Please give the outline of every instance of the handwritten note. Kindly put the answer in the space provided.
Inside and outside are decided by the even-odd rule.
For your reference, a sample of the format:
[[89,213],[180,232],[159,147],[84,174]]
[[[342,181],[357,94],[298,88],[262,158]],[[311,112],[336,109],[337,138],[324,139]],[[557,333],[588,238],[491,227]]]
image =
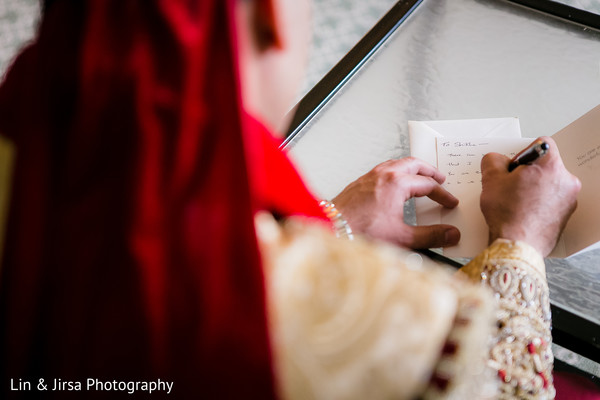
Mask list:
[[[461,240],[458,245],[443,249],[444,255],[455,257],[474,257],[487,246],[488,230],[479,206],[482,174],[480,168],[481,159],[487,152],[497,152],[511,157],[532,142],[534,138],[522,138],[517,118],[438,121],[409,121],[409,129],[412,155],[438,167],[446,176],[444,187],[458,198],[460,203],[457,208],[449,210],[428,198],[415,198],[415,205],[418,225],[450,224],[458,227],[461,232]],[[577,208],[567,223],[562,235],[550,256],[563,258],[572,256],[594,249],[600,249],[600,187],[599,183],[600,165],[600,104],[552,136],[566,168],[580,179],[582,187],[577,200]]]
[[[590,148],[584,148],[583,152],[576,157],[577,162],[575,167],[581,167],[591,162],[597,158],[600,154],[600,145],[593,144]],[[595,170],[595,166],[593,165],[588,167]]]
[[447,176],[443,186],[459,200],[459,205],[454,209],[446,209],[442,211],[441,223],[457,226],[461,233],[461,240],[458,245],[444,249],[444,255],[452,257],[462,256],[473,257],[487,246],[488,237],[480,233],[488,231],[483,215],[480,210],[479,203],[481,191],[481,160],[486,153],[495,152],[512,157],[534,140],[530,138],[457,138],[436,138],[437,162],[437,168]]

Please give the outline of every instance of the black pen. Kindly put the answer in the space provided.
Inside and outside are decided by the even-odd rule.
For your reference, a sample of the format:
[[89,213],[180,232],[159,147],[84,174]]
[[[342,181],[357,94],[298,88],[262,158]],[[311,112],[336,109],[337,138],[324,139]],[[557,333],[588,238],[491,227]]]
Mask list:
[[530,164],[546,154],[550,148],[549,144],[544,141],[539,138],[527,147],[517,154],[510,162],[508,168],[509,173],[519,166],[522,165]]

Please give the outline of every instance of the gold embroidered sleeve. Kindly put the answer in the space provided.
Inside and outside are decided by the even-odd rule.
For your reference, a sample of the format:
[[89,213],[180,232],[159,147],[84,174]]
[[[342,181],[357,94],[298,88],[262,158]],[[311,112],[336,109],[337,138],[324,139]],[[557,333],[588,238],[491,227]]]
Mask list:
[[317,222],[291,219],[280,225],[271,220],[256,223],[264,264],[274,365],[281,397],[287,399],[369,399],[386,398],[405,399],[496,398],[497,380],[486,364],[495,303],[489,290],[457,276],[442,267],[433,264],[419,255],[385,244],[371,242],[358,237],[353,241],[336,239],[328,227],[319,227]]
[[460,270],[473,280],[482,282],[493,290],[498,303],[498,308],[496,317],[497,325],[488,363],[496,371],[501,384],[501,399],[528,399],[555,398],[555,391],[552,380],[553,355],[551,349],[551,318],[544,262],[542,256],[533,248],[525,243],[499,239]]

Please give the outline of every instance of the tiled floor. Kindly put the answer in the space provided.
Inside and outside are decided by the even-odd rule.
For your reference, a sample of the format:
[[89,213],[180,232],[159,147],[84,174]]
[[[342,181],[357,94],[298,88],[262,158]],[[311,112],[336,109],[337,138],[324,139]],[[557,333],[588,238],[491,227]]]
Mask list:
[[38,21],[40,12],[39,0],[0,0],[0,77],[2,77],[6,69],[20,48],[31,39]]
[[555,1],[585,10],[597,13],[600,13],[600,1],[596,0],[553,0]]
[[306,79],[303,90],[304,94],[317,83],[369,30],[394,4],[396,0],[313,0],[313,46]]

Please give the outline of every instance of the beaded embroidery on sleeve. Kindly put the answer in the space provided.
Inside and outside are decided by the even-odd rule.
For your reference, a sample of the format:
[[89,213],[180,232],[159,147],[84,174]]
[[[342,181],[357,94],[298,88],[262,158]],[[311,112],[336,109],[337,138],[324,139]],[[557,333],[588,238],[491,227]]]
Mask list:
[[501,390],[500,399],[551,399],[556,396],[552,378],[553,355],[551,348],[551,315],[548,295],[549,291],[544,272],[544,262],[542,256],[532,247],[524,243],[499,239],[461,270],[472,279],[481,281],[492,289],[498,302],[497,321],[497,328],[490,354],[488,365],[495,369],[501,382]]

